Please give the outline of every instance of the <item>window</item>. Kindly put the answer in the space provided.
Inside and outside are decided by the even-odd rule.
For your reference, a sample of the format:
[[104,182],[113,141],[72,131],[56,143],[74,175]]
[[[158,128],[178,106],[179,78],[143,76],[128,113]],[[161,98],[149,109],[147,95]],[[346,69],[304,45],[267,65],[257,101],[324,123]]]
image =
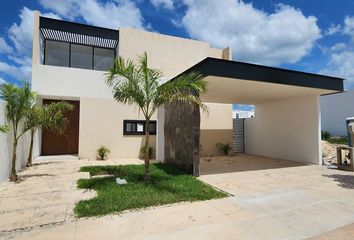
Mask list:
[[[144,135],[145,133],[145,121],[141,120],[124,120],[123,123],[123,134],[126,135]],[[150,121],[149,124],[149,133],[152,135],[156,135],[156,121]]]
[[92,69],[92,60],[93,48],[89,46],[85,46],[73,44],[71,44],[71,67],[87,69]]
[[96,48],[94,48],[94,70],[97,70],[106,71],[113,67],[114,55],[114,50],[110,49]]
[[69,65],[69,50],[70,46],[69,43],[50,41],[46,41],[45,50],[45,64],[47,65],[51,65],[68,67]]
[[47,40],[45,43],[45,55],[44,64],[49,65],[69,67],[85,69],[91,69],[103,71],[108,71],[113,65],[115,54],[115,50],[83,45],[81,45],[70,43]]

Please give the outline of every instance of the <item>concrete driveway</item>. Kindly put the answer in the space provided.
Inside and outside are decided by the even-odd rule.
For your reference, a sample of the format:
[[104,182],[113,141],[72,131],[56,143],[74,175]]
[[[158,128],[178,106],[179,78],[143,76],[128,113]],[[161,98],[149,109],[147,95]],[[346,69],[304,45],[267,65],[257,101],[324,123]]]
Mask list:
[[353,225],[347,225],[354,222],[354,174],[318,166],[309,166],[296,163],[245,155],[223,158],[202,159],[202,175],[199,179],[234,195],[224,199],[190,203],[184,203],[129,212],[123,214],[77,220],[71,215],[74,202],[82,198],[93,197],[95,193],[78,191],[75,184],[77,179],[89,176],[78,172],[79,166],[97,164],[114,164],[141,163],[137,160],[120,160],[104,162],[82,160],[70,161],[59,161],[54,163],[38,165],[33,169],[23,171],[24,181],[18,184],[6,183],[0,184],[0,239],[97,239],[106,237],[113,239],[273,239],[322,239],[330,232],[332,239],[354,239]]

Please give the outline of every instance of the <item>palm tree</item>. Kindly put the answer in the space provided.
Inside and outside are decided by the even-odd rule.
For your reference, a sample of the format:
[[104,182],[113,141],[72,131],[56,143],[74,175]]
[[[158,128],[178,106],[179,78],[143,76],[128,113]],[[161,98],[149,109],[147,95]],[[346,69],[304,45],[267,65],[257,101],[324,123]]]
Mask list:
[[206,106],[202,103],[199,96],[206,91],[206,82],[201,74],[194,72],[187,73],[179,76],[174,80],[161,84],[161,79],[164,75],[159,70],[148,68],[148,58],[146,52],[140,56],[137,65],[131,59],[125,60],[120,56],[114,61],[114,65],[107,74],[106,82],[108,86],[112,87],[113,97],[119,102],[126,104],[137,105],[145,118],[145,144],[144,148],[145,152],[144,156],[145,168],[145,180],[150,179],[150,159],[149,155],[150,150],[149,139],[149,121],[158,108],[164,105],[177,101],[187,104],[193,104],[206,110]]
[[52,103],[48,105],[42,106],[38,106],[34,104],[26,111],[26,120],[24,130],[25,132],[30,131],[30,145],[28,158],[26,166],[28,167],[32,166],[32,159],[33,145],[34,135],[37,130],[41,128],[45,128],[54,132],[58,134],[64,134],[67,125],[68,119],[64,116],[65,112],[73,110],[73,106],[66,102],[62,101],[60,102]]
[[3,99],[7,102],[6,107],[6,112],[7,118],[12,125],[13,135],[13,143],[12,162],[12,166],[10,178],[10,181],[17,181],[16,169],[16,165],[17,155],[16,156],[18,142],[21,137],[25,132],[22,128],[20,131],[19,127],[20,121],[24,119],[25,117],[26,110],[34,103],[35,99],[34,93],[32,92],[28,83],[26,82],[21,88],[11,84],[4,84],[0,86],[0,93]]

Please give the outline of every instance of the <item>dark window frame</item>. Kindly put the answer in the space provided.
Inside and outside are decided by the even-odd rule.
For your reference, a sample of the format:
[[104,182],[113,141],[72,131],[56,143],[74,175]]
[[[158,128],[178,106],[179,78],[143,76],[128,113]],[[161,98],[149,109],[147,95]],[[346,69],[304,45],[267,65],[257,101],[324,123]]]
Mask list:
[[[94,63],[94,49],[96,48],[100,49],[104,49],[113,51],[113,60],[116,58],[117,54],[117,49],[108,48],[104,47],[99,47],[85,44],[77,43],[73,43],[68,41],[54,40],[44,39],[44,47],[43,65],[56,66],[58,65],[54,65],[46,64],[46,56],[47,42],[59,42],[68,43],[69,45],[69,68],[73,68],[82,69],[99,71],[103,71],[105,70],[100,70],[94,69],[95,64]],[[92,65],[90,69],[84,68],[71,67],[71,55],[72,51],[71,50],[71,44],[84,46],[91,47],[92,49]],[[63,66],[59,66],[57,67],[61,67]],[[107,69],[106,71],[108,71]]]
[[[123,135],[129,135],[131,136],[138,135],[140,136],[145,135],[146,128],[145,123],[147,121],[143,120],[123,120]],[[142,132],[134,131],[135,132],[129,131],[131,132],[126,131],[126,126],[128,123],[139,124],[143,124],[143,130]],[[157,121],[155,120],[151,120],[150,119],[149,124],[155,124],[155,129],[157,129]],[[156,130],[154,131],[149,131],[149,134],[152,135],[156,135]]]

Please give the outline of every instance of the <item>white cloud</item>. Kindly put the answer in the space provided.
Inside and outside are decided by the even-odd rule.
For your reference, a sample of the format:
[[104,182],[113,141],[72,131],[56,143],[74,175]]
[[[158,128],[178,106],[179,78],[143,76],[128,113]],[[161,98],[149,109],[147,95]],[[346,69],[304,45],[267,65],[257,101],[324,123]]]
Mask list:
[[78,9],[76,3],[81,1],[65,0],[56,1],[50,0],[39,0],[40,3],[44,8],[49,9],[66,18],[72,20],[76,17],[78,16]]
[[[17,64],[11,64],[4,62],[0,62],[0,74],[10,76],[18,80],[21,80],[30,78],[31,74],[32,41],[33,35],[33,28],[34,10],[31,10],[26,7],[23,7],[19,14],[20,19],[20,23],[13,23],[9,29],[8,34],[10,42],[13,47],[7,46],[11,49],[7,52],[2,52],[8,54],[7,57],[10,61],[12,61]],[[61,18],[57,15],[52,13],[44,13],[43,16],[54,18]],[[1,45],[1,38],[0,40],[0,47]]]
[[339,25],[340,33],[344,35],[351,37],[347,42],[343,42],[337,43],[326,49],[328,50],[323,53],[328,56],[329,59],[325,68],[320,71],[320,73],[335,76],[341,77],[346,79],[345,84],[345,89],[354,89],[354,17],[348,16],[344,18],[344,24]]
[[25,69],[24,66],[20,66],[20,67],[13,65],[0,61],[0,72],[12,77],[18,80],[21,80],[29,77],[28,69]]
[[345,50],[347,47],[348,46],[344,43],[338,43],[334,45],[330,48],[331,53],[338,52]]
[[274,13],[268,13],[254,8],[252,4],[246,3],[240,0],[226,0],[222,1],[206,0],[184,0],[187,7],[186,13],[181,22],[192,38],[198,39],[210,42],[212,46],[221,48],[231,46],[233,53],[234,59],[259,63],[275,65],[283,63],[295,63],[310,52],[315,43],[321,36],[320,30],[317,24],[317,19],[313,16],[304,16],[300,10],[283,4],[278,5]]
[[56,1],[48,0],[40,0],[40,4],[44,7],[53,11],[60,15],[61,17],[71,19],[69,20],[74,20],[77,18],[82,18],[86,23],[97,26],[112,28],[116,29],[120,27],[130,27],[134,28],[143,29],[143,18],[141,13],[139,9],[132,0],[120,0],[110,1],[103,3],[99,2],[95,0],[79,0],[81,1],[73,0]]
[[[19,24],[15,23],[13,23],[9,30],[8,34],[10,39],[14,45],[17,54],[19,55],[30,56],[32,52],[32,46],[33,28],[34,10],[31,10],[26,7],[24,7],[21,11],[19,16],[21,20]],[[61,18],[57,15],[52,13],[45,13],[41,15],[44,16],[52,18]]]
[[12,49],[13,50],[11,46],[8,45],[4,38],[0,37],[0,54],[6,54],[11,53]]
[[174,4],[173,0],[151,0],[151,2],[156,8],[161,7],[162,7],[169,10],[173,10],[174,8]]
[[345,83],[346,89],[352,89],[354,86],[354,51],[352,51],[346,50],[338,53],[334,53],[330,55],[330,59],[328,63],[326,68],[321,71],[320,73],[335,76],[342,77],[346,79]]
[[341,32],[342,30],[341,26],[340,24],[336,25],[332,24],[325,32],[325,35],[330,36],[328,35],[333,35]]
[[0,85],[5,84],[3,83],[7,83],[7,81],[0,77]]
[[345,16],[344,25],[344,34],[346,34],[350,36],[354,39],[354,16],[352,17],[347,16],[346,18]]

